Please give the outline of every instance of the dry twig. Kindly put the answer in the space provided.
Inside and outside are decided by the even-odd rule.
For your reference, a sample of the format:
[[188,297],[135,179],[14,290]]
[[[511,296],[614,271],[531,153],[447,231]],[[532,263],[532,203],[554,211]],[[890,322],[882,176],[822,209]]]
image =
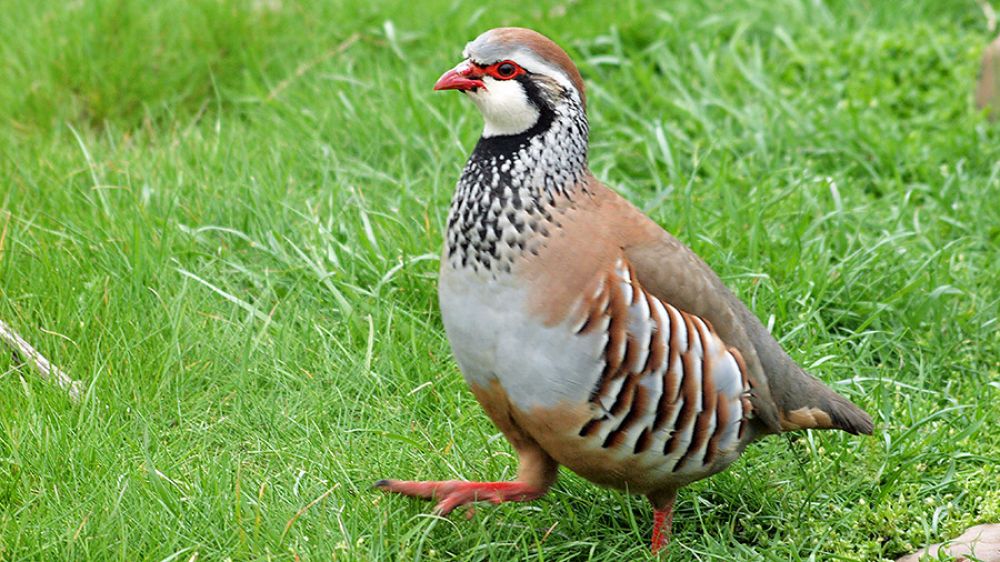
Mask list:
[[6,323],[0,320],[0,339],[7,344],[28,364],[37,371],[43,380],[48,380],[51,376],[61,388],[68,392],[71,399],[75,401],[79,400],[82,390],[82,383],[73,379],[56,366],[52,364],[18,334]]

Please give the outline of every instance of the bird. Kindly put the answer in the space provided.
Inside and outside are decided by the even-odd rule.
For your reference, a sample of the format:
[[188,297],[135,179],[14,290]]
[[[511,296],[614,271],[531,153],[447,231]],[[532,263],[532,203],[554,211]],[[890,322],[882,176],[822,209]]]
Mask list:
[[588,169],[589,131],[584,83],[579,71],[561,46],[531,29],[507,27],[487,30],[465,46],[460,63],[440,77],[433,90],[457,90],[474,103],[484,118],[483,131],[461,173],[449,209],[437,290],[441,316],[454,357],[475,398],[518,455],[516,479],[505,482],[379,480],[374,486],[385,491],[437,501],[436,512],[443,515],[472,502],[530,501],[547,494],[562,466],[599,485],[646,496],[653,507],[652,553],[668,545],[678,489],[728,468],[751,442],[768,435],[803,429],[838,429],[853,434],[872,434],[872,417],[801,368],[704,260],[624,198],[598,180]]

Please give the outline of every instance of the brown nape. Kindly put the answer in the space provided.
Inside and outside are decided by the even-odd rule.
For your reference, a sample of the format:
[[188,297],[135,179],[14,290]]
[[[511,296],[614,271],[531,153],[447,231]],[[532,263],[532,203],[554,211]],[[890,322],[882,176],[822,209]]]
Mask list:
[[493,39],[515,46],[520,45],[528,47],[542,58],[553,63],[567,74],[580,95],[582,105],[586,108],[586,99],[583,79],[579,71],[565,51],[554,42],[542,34],[530,29],[514,27],[492,29]]

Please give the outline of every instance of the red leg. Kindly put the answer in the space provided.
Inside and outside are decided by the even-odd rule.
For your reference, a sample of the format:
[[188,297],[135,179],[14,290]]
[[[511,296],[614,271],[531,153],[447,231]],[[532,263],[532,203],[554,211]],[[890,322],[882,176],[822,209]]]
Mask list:
[[413,497],[439,500],[434,510],[441,515],[447,515],[457,507],[478,501],[489,501],[497,504],[507,501],[530,501],[544,495],[546,489],[533,486],[520,481],[506,482],[471,482],[454,480],[450,481],[414,481],[382,480],[374,484],[376,488]]
[[673,509],[676,496],[676,492],[670,492],[668,497],[661,503],[654,503],[654,524],[652,533],[651,548],[651,552],[655,556],[669,544],[671,532],[673,516]]
[[558,463],[535,441],[517,425],[506,394],[495,380],[490,387],[481,387],[473,384],[471,388],[482,406],[516,451],[519,460],[516,480],[508,482],[425,481],[379,480],[374,486],[383,490],[420,498],[437,500],[436,512],[445,516],[459,506],[479,501],[498,503],[509,501],[528,501],[543,496],[558,476]]

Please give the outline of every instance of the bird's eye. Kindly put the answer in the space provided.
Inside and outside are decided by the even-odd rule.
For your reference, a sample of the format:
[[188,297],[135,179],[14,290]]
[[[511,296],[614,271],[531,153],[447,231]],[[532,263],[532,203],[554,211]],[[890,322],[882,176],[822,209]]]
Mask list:
[[517,66],[510,62],[504,62],[497,66],[496,70],[497,74],[500,78],[512,78],[517,71]]

